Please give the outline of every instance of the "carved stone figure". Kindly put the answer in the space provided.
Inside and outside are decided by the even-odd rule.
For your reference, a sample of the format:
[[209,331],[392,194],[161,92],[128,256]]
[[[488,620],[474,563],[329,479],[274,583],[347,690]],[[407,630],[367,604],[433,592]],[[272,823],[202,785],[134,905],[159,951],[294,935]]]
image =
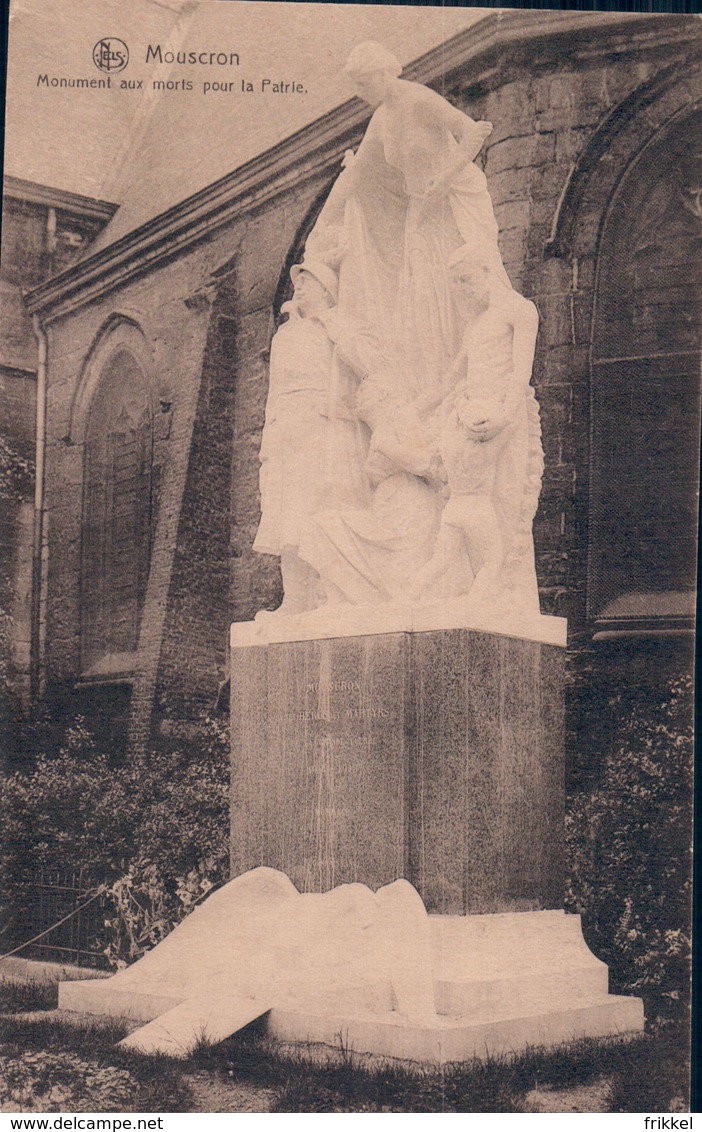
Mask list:
[[462,346],[446,381],[450,391],[440,407],[437,424],[439,454],[447,475],[449,495],[430,562],[420,571],[410,591],[410,599],[436,598],[436,588],[452,571],[465,569],[461,592],[469,592],[472,608],[517,600],[521,610],[539,612],[531,534],[531,526],[537,504],[543,466],[538,411],[530,381],[539,318],[534,305],[503,284],[489,265],[475,261],[470,247],[455,253],[449,264],[466,325]]
[[[358,420],[340,401],[339,368],[344,335],[336,305],[337,275],[327,263],[310,257],[291,271],[295,296],[282,310],[289,315],[272,340],[270,362],[270,381],[260,458],[261,520],[253,547],[257,552],[280,555],[285,597],[277,614],[296,614],[315,607],[322,598],[318,574],[299,554],[300,541],[312,516],[327,506],[367,501],[367,488],[360,474],[362,448]],[[355,347],[347,342],[347,351],[355,357]],[[357,331],[356,340],[362,343],[363,335]]]
[[497,243],[498,230],[484,173],[473,163],[492,127],[488,122],[474,122],[430,89],[398,78],[401,69],[397,60],[377,43],[360,44],[351,52],[345,70],[358,95],[376,108],[356,155],[347,155],[346,167],[337,180],[308,243],[324,236],[327,229],[342,229],[347,252],[341,265],[340,305],[352,309],[355,317],[372,325],[382,343],[385,363],[390,362],[403,386],[417,393],[426,391],[454,358],[462,334],[452,297],[447,266],[451,254],[464,243],[479,248],[508,286]]
[[[512,289],[498,249],[498,231],[485,176],[473,161],[493,127],[472,120],[426,87],[400,79],[399,62],[379,44],[365,43],[352,50],[345,70],[357,93],[375,109],[356,155],[350,152],[307,241],[303,266],[292,270],[296,286],[289,322],[275,335],[271,360],[271,385],[262,450],[262,522],[253,549],[281,555],[285,597],[280,613],[297,613],[323,603],[377,604],[383,602],[446,600],[474,591],[473,601],[498,602],[498,595],[518,588],[520,605],[539,613],[530,533],[542,468],[537,405],[529,386],[538,319],[534,307]],[[299,282],[310,264],[316,303],[299,295]]]
[[326,508],[313,517],[301,546],[301,553],[319,572],[328,604],[347,602],[360,605],[402,600],[406,597],[408,582],[426,562],[431,553],[438,528],[442,503],[432,479],[432,451],[429,435],[413,406],[397,394],[383,379],[370,375],[363,380],[355,401],[357,415],[372,429],[364,469],[372,494],[368,506],[349,509]]

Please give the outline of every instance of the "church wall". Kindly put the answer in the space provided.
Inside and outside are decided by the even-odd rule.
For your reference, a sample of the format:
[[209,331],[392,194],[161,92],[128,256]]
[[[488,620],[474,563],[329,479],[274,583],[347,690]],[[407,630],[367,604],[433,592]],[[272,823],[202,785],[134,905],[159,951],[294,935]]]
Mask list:
[[32,569],[34,509],[34,485],[33,478],[36,420],[36,396],[37,340],[23,296],[26,290],[73,263],[111,215],[111,206],[5,176],[3,183],[2,222],[2,253],[0,257],[0,432],[2,436],[3,497],[0,518],[0,603],[9,616],[2,629],[5,686],[2,691],[8,693],[7,752],[13,754],[19,751],[22,722],[30,700]]
[[[151,374],[158,396],[155,417],[156,512],[150,569],[131,690],[130,742],[136,750],[147,745],[154,731],[185,736],[200,713],[216,710],[219,690],[226,677],[227,641],[232,605],[230,562],[239,544],[231,529],[231,469],[233,452],[239,466],[248,465],[251,494],[245,505],[246,517],[254,513],[258,447],[267,379],[261,355],[266,352],[271,332],[271,311],[282,257],[310,200],[303,190],[299,209],[278,209],[216,230],[187,254],[48,325],[49,371],[47,438],[46,532],[49,545],[45,671],[48,694],[61,711],[93,711],[95,680],[82,678],[80,656],[81,528],[84,446],[76,424],[90,372],[90,351],[111,320],[126,316],[142,330],[151,356]],[[235,601],[235,609],[258,608],[254,592]],[[239,447],[232,447],[235,422]]]
[[202,313],[188,310],[182,301],[193,288],[194,278],[185,264],[175,264],[165,271],[158,271],[49,326],[49,380],[47,426],[47,524],[50,549],[47,594],[47,652],[45,660],[47,681],[72,686],[80,675],[80,599],[82,490],[84,446],[75,426],[79,392],[88,378],[90,350],[112,317],[126,316],[142,330],[151,358],[151,378],[158,402],[154,407],[154,462],[158,480],[150,575],[140,635],[139,665],[150,670],[159,659],[162,631],[159,616],[167,601],[174,548],[183,504],[184,473],[189,453],[202,366],[204,332]]

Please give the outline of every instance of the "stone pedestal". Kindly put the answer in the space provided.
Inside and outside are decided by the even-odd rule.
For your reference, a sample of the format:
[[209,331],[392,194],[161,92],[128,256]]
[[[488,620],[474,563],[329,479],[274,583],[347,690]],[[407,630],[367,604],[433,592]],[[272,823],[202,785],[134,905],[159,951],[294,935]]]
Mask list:
[[561,908],[563,895],[563,648],[552,643],[552,625],[538,626],[542,640],[461,628],[427,631],[384,632],[317,640],[240,644],[234,633],[231,660],[232,727],[232,877],[262,864],[282,870],[302,892],[324,891],[344,882],[360,882],[374,889],[404,876],[417,888],[429,911],[447,914],[506,912]]
[[320,634],[320,625],[282,625],[286,640],[262,640],[259,625],[232,626],[232,877],[142,960],[110,979],[60,986],[61,1008],[130,1016],[147,1024],[124,1040],[128,1048],[184,1056],[203,1034],[218,1042],[255,1018],[264,1018],[271,1038],[335,1046],[384,1057],[434,1064],[512,1054],[530,1047],[642,1030],[642,1001],[608,994],[607,969],[586,947],[578,918],[562,912],[563,808],[563,623],[541,617],[518,633],[489,626],[455,627],[446,611],[444,627],[424,629],[415,614],[395,609],[372,616],[355,610],[349,635]]

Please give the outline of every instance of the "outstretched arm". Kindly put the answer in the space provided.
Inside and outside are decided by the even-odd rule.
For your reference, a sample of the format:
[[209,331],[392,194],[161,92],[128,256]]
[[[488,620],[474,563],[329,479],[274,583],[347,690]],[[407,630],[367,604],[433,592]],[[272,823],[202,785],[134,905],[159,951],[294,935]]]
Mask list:
[[427,100],[423,109],[426,115],[430,115],[437,128],[449,132],[457,143],[453,156],[432,180],[428,191],[431,195],[445,192],[465,167],[475,159],[493,128],[491,123],[486,121],[476,121],[463,113],[432,91],[427,91],[431,98]]

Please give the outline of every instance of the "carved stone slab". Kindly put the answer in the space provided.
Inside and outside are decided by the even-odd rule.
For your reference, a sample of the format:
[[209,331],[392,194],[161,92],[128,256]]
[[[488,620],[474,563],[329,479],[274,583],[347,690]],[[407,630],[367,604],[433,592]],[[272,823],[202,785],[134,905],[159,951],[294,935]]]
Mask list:
[[284,871],[301,891],[322,891],[341,883],[360,882],[375,889],[403,875],[415,885],[430,912],[449,914],[526,911],[562,907],[563,783],[563,649],[555,645],[464,629],[290,642],[232,649],[232,877],[261,864]]

